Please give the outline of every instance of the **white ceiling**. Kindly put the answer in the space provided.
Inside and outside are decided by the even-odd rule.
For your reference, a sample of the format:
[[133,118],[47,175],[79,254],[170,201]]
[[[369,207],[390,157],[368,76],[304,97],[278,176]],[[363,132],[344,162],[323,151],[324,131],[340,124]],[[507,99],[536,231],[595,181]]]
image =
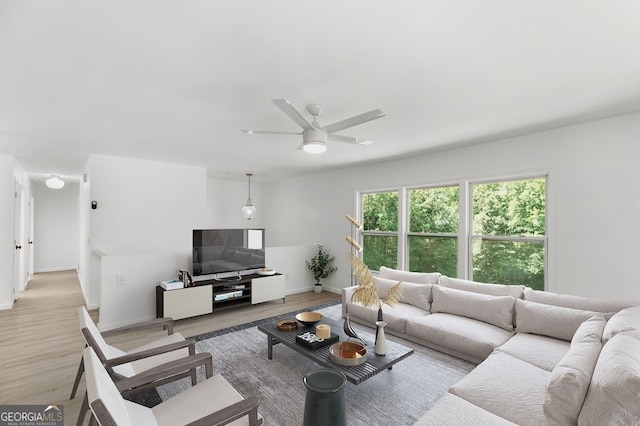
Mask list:
[[[211,177],[243,180],[245,172],[253,172],[258,182],[480,142],[640,110],[640,2],[636,0],[448,0],[444,1],[300,0],[108,0],[95,1],[71,0],[39,1],[0,0],[0,153],[16,156],[29,173],[79,176],[90,153],[151,159],[206,167]],[[299,127],[269,101],[285,97],[301,110],[309,103],[323,104],[322,126],[379,107],[387,116],[339,133],[376,141],[369,147],[331,142],[326,153],[313,156],[297,149],[301,136],[245,135],[239,129],[299,131]]]

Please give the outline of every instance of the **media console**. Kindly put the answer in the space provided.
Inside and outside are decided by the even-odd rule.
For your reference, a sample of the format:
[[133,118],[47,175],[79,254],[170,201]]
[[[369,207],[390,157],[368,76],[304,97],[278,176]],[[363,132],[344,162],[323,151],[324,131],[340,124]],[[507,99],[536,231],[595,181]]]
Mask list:
[[208,280],[196,282],[194,286],[173,290],[165,290],[160,286],[156,286],[156,318],[170,317],[175,320],[213,313],[228,309],[280,299],[285,303],[285,276],[277,273],[273,275],[265,276],[255,274],[242,276],[239,280],[229,281]]

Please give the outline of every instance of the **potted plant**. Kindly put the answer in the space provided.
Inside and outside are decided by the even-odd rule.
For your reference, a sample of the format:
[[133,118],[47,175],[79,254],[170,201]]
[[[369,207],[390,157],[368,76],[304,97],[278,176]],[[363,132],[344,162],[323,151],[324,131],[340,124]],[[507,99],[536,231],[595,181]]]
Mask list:
[[323,246],[317,243],[318,251],[316,255],[312,259],[305,262],[308,268],[313,274],[315,280],[314,291],[319,294],[322,290],[322,286],[320,280],[327,278],[332,273],[338,269],[334,266],[333,267],[334,256],[330,256]]

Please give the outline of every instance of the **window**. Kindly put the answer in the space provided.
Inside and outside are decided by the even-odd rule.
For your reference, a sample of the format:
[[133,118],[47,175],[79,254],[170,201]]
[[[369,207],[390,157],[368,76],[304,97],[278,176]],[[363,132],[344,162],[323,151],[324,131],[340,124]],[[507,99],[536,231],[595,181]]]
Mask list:
[[362,195],[363,229],[362,233],[363,251],[363,262],[372,270],[378,270],[382,266],[397,268],[398,250],[398,198],[398,191],[385,192],[368,193]]
[[510,180],[475,182],[464,182],[443,186],[403,188],[394,191],[362,193],[360,200],[363,228],[361,232],[364,261],[372,271],[384,266],[419,272],[440,272],[447,276],[464,278],[482,282],[525,285],[535,289],[544,290],[547,240],[546,229],[546,176]]
[[471,185],[472,199],[472,229],[470,237],[472,276],[475,281],[509,284],[522,284],[538,290],[544,290],[545,260],[545,209],[546,178],[513,181],[484,183]]
[[457,260],[459,221],[459,187],[455,186],[413,189],[408,191],[409,221],[407,240],[409,267],[409,271],[432,272],[440,272],[451,277],[457,277]]

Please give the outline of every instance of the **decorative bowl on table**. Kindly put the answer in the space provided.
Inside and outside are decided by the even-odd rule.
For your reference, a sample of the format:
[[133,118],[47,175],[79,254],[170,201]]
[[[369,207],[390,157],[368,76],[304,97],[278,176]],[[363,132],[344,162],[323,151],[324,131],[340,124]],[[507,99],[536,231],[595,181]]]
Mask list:
[[265,268],[258,269],[257,272],[258,275],[267,276],[273,275],[277,272],[275,270],[268,268],[265,267]]
[[291,319],[286,319],[277,322],[277,328],[282,331],[294,331],[298,329],[298,324],[295,320]]
[[317,312],[301,312],[296,315],[296,320],[307,326],[311,326],[317,323],[322,320],[323,316],[323,315]]
[[338,364],[346,366],[354,366],[362,364],[367,361],[367,352],[365,347],[361,343],[352,341],[342,341],[332,345],[329,349],[329,356],[332,361]]

